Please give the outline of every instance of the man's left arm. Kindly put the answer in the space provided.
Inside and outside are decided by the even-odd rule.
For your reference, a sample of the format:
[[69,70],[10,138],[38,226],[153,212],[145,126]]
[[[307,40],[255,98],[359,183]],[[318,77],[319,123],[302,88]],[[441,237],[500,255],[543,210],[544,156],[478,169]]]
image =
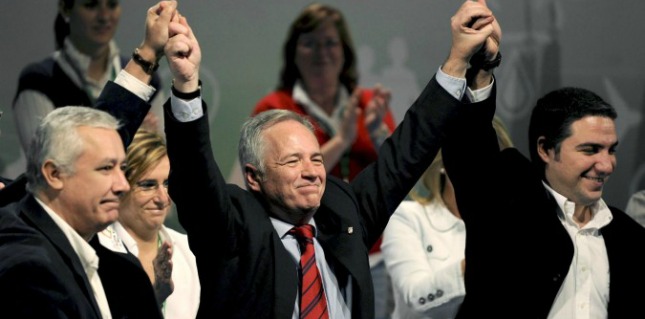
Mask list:
[[368,231],[367,245],[371,245],[378,239],[387,224],[389,217],[407,195],[437,154],[448,132],[453,125],[458,111],[462,102],[454,97],[440,86],[434,76],[421,94],[407,112],[403,120],[389,138],[385,140],[379,150],[377,160],[364,169],[350,184],[356,196],[365,227]]

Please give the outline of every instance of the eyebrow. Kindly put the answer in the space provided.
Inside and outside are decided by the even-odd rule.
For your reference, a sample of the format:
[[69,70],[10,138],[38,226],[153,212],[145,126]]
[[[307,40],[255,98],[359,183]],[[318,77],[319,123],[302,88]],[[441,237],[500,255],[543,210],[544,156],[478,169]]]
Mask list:
[[[597,147],[604,148],[605,146],[604,144],[592,142],[587,142],[583,143],[576,145],[576,149],[587,147]],[[608,147],[610,148],[614,148],[618,146],[619,142],[620,141],[617,141],[615,142]]]

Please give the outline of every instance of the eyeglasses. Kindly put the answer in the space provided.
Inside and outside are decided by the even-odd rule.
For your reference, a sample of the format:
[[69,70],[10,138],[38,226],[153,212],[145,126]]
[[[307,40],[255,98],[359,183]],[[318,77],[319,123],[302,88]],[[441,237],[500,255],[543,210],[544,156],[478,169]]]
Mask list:
[[[137,182],[135,185],[136,189],[142,193],[148,195],[150,195],[154,193],[159,189],[160,185],[157,180],[144,180]],[[168,180],[165,180],[161,185],[166,191],[167,193],[168,189]]]

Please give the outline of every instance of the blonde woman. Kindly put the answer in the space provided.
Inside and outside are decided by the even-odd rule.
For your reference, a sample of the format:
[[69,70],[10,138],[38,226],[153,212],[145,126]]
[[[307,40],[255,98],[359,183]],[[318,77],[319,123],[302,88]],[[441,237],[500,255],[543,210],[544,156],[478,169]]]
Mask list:
[[[411,200],[402,202],[391,218],[383,234],[382,253],[391,280],[394,299],[393,319],[410,318],[454,318],[465,295],[463,274],[465,267],[464,255],[466,230],[457,207],[453,186],[444,169],[440,152],[421,178],[422,190],[415,190],[410,194]],[[512,146],[509,135],[499,118],[494,117],[493,126],[497,132],[500,149]]]
[[[132,189],[122,198],[119,221],[100,234],[101,243],[112,250],[121,251],[127,250],[137,256],[156,289],[161,308],[165,318],[196,318],[200,297],[200,287],[195,258],[188,246],[187,236],[165,226],[164,222],[170,210],[171,200],[167,191],[170,168],[165,142],[157,133],[139,130],[127,150],[127,166],[124,172]],[[171,257],[169,265],[163,259],[168,259],[167,252]],[[167,298],[163,298],[168,292],[172,292]]]

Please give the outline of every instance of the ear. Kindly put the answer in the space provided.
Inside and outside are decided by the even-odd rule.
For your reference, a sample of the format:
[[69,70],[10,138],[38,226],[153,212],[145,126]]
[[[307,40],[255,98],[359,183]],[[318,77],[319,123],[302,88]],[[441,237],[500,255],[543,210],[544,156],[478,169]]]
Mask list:
[[537,141],[536,148],[537,146],[537,152],[541,159],[546,163],[550,162],[549,154],[549,150],[545,149],[544,143],[546,139],[544,136],[540,136]]
[[59,13],[68,24],[69,22],[70,8],[66,8],[64,0],[59,0],[58,3],[58,11]]
[[53,161],[49,160],[42,165],[41,171],[45,180],[47,181],[47,183],[52,189],[59,190],[63,189],[64,185],[64,182],[60,175],[62,175],[60,170]]
[[261,191],[261,183],[259,173],[257,169],[253,165],[249,164],[245,164],[244,173],[244,178],[246,182],[250,189],[254,191],[259,192]]

